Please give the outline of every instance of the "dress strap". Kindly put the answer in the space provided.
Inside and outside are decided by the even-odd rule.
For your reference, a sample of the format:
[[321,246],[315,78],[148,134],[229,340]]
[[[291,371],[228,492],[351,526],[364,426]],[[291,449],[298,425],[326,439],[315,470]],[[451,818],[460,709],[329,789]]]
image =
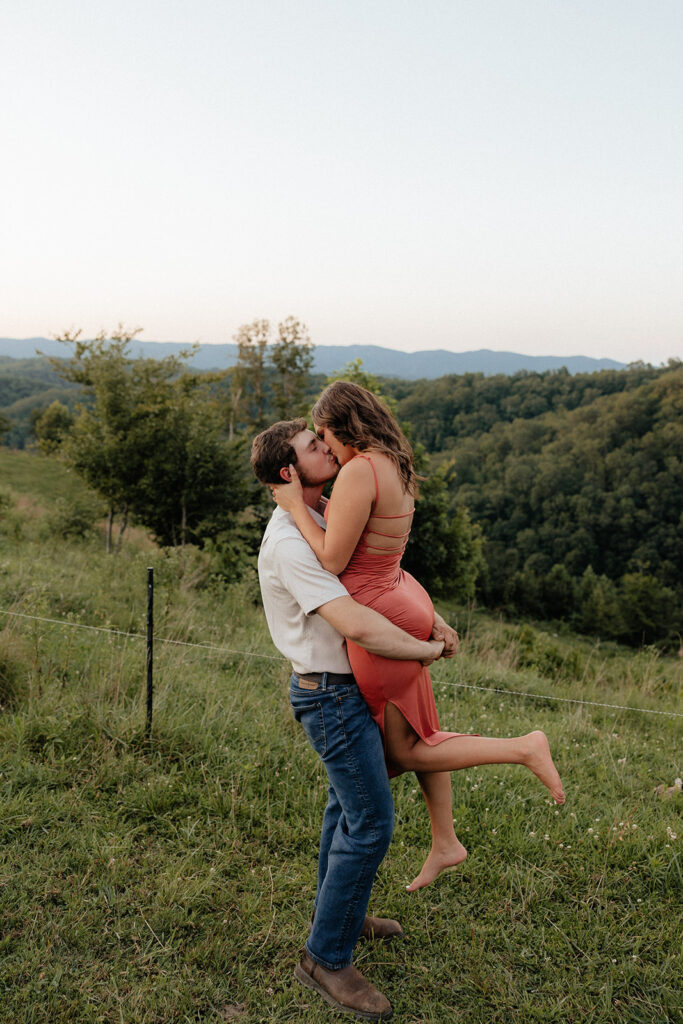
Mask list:
[[375,498],[373,504],[377,503],[379,495],[378,479],[375,467],[373,462],[370,456],[359,453],[356,457],[368,462],[372,469],[373,474],[375,482]]

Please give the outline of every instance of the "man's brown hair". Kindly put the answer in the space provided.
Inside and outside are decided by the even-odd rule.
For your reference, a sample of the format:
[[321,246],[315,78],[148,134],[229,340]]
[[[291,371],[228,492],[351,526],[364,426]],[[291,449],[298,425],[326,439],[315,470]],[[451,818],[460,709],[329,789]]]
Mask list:
[[306,419],[299,418],[288,421],[279,421],[257,435],[252,442],[251,459],[252,468],[258,480],[264,484],[283,483],[280,473],[281,468],[297,464],[297,455],[291,443],[292,438],[307,428]]

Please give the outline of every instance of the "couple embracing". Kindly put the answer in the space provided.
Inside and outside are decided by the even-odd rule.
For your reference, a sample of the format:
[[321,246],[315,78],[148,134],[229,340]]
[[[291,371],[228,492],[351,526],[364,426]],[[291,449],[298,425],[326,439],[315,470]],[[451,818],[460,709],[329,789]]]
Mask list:
[[[257,478],[270,488],[278,505],[265,531],[259,557],[259,575],[265,613],[274,644],[292,664],[290,699],[294,714],[324,765],[329,779],[328,801],[323,818],[314,909],[310,932],[295,977],[337,1009],[367,1020],[389,1020],[392,1005],[352,964],[353,948],[360,937],[390,940],[404,934],[397,921],[367,915],[371,887],[393,832],[393,804],[388,777],[412,770],[417,776],[429,811],[432,839],[430,852],[408,891],[420,889],[468,856],[453,829],[450,771],[486,764],[516,763],[525,765],[545,784],[558,804],[565,801],[562,785],[542,731],[505,739],[441,731],[427,666],[436,659],[457,653],[458,635],[434,610],[429,596],[416,580],[399,568],[415,511],[416,479],[410,446],[390,412],[372,393],[354,383],[337,381],[325,389],[311,412],[315,433],[300,419],[276,423],[253,439],[251,462]],[[324,484],[336,480],[329,503],[322,495]]]

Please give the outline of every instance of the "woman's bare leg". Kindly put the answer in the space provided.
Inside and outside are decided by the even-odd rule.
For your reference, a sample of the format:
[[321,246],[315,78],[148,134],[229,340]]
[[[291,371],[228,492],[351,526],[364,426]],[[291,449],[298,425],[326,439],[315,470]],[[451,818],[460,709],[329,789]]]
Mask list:
[[385,712],[385,741],[389,761],[405,770],[420,772],[445,772],[487,764],[502,763],[523,764],[533,772],[547,787],[557,804],[565,803],[565,795],[559,775],[554,765],[546,736],[542,731],[534,731],[523,736],[505,739],[492,737],[462,736],[446,740],[434,746],[430,746],[420,739],[395,705],[388,703]]
[[431,882],[443,871],[456,866],[464,861],[467,856],[467,850],[458,839],[453,827],[452,810],[452,796],[450,772],[421,772],[416,774],[424,795],[430,818],[432,837],[432,848],[419,874],[406,888],[410,892],[423,888]]

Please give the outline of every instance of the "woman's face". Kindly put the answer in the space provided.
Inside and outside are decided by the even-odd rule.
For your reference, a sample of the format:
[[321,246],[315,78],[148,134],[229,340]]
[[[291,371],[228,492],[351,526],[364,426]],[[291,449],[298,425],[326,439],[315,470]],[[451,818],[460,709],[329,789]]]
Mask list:
[[357,453],[353,446],[344,444],[340,441],[329,427],[315,424],[315,430],[317,434],[329,448],[332,453],[336,458],[340,466],[342,466],[351,460]]

